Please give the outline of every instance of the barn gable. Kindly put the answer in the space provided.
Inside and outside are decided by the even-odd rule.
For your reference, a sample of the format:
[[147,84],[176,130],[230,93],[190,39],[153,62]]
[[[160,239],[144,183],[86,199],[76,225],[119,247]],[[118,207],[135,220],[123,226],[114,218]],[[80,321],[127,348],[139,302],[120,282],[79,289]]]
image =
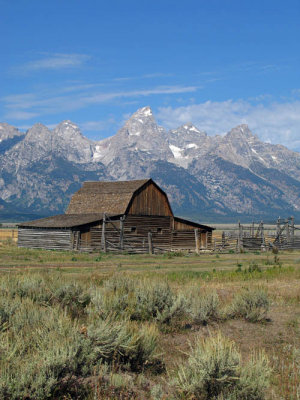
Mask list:
[[18,241],[18,246],[23,247],[88,251],[100,250],[105,251],[127,251],[137,253],[185,250],[193,250],[206,249],[212,244],[212,232],[213,228],[180,218],[174,216],[166,193],[151,179],[143,180],[104,182],[85,182],[80,190],[73,195],[68,208],[65,214],[19,224]]
[[150,178],[143,180],[124,181],[104,182],[85,182],[80,190],[75,193],[72,197],[69,205],[66,214],[76,214],[105,213],[111,215],[131,214],[138,215],[148,215],[171,216],[173,215],[167,196]]

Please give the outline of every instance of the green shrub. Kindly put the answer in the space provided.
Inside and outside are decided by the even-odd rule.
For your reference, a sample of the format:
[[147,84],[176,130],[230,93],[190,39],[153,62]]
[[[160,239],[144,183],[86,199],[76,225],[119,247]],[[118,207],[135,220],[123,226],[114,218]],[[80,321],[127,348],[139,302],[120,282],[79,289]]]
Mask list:
[[6,295],[12,298],[17,297],[22,298],[29,298],[38,303],[43,304],[49,304],[51,297],[51,291],[49,285],[41,275],[22,275],[17,277],[13,276],[9,276],[8,279],[3,279],[1,282],[1,288]]
[[87,358],[87,369],[89,370],[99,361],[111,364],[115,363],[120,364],[128,364],[132,370],[137,370],[143,369],[146,365],[159,360],[155,354],[158,340],[158,332],[156,326],[150,325],[140,327],[127,321],[99,320],[87,327],[87,346],[91,349]]
[[56,289],[52,295],[51,301],[53,304],[57,303],[63,308],[68,310],[72,316],[72,317],[76,317],[83,313],[84,309],[90,304],[91,298],[89,294],[81,287],[74,283],[72,284],[68,284],[60,286]]
[[1,338],[0,371],[0,398],[7,399],[36,399],[59,398],[59,393],[73,393],[76,386],[71,377],[80,369],[81,354],[83,346],[83,338],[76,326],[60,309],[52,307],[45,308],[37,305],[30,299],[20,300],[18,309],[12,316],[9,329]]
[[171,259],[177,257],[181,257],[185,256],[185,253],[180,251],[174,251],[170,252],[164,253],[163,257],[166,258]]
[[135,321],[156,321],[161,324],[169,324],[179,319],[186,314],[187,306],[187,302],[184,295],[174,293],[166,282],[148,282],[134,281],[128,278],[122,279],[115,277],[105,282],[103,288],[94,290],[92,294],[92,305],[89,309],[90,314],[94,313],[103,319],[113,316],[118,319],[129,319]]
[[9,318],[9,324],[0,336],[0,399],[30,399],[34,400],[71,398],[78,399],[86,399],[89,389],[85,387],[83,377],[93,374],[98,364],[105,362],[112,366],[117,367],[125,366],[135,371],[151,366],[156,368],[161,365],[160,361],[156,353],[158,338],[158,332],[156,327],[152,325],[138,325],[129,321],[101,320],[90,320],[86,318],[86,326],[79,327],[78,322],[73,320],[67,311],[62,309],[59,304],[46,307],[38,304],[29,298],[21,298],[15,297],[16,307]]
[[103,287],[108,290],[114,292],[120,291],[120,292],[124,293],[128,293],[133,291],[136,285],[135,281],[127,276],[123,275],[115,274],[109,279],[105,281]]
[[264,290],[260,289],[245,289],[235,295],[232,303],[229,307],[227,312],[227,316],[234,318],[243,318],[250,322],[260,322],[265,320],[269,309],[270,302],[267,294]]
[[112,292],[103,288],[102,290],[93,290],[91,298],[92,307],[89,307],[88,310],[89,314],[94,314],[96,319],[97,318],[105,319],[109,317],[114,316],[119,319],[126,318],[128,317],[128,309],[131,307],[130,304],[132,296],[128,295],[130,294],[117,291],[118,292]]
[[248,268],[248,272],[251,273],[256,272],[260,272],[262,271],[260,267],[259,267],[257,263],[252,261],[251,263],[250,261],[250,264]]
[[242,263],[237,263],[237,267],[236,272],[242,272]]
[[9,325],[10,319],[17,309],[18,305],[18,304],[14,299],[7,297],[2,297],[1,295],[0,300],[0,332],[5,330],[8,329]]
[[207,324],[209,320],[215,320],[219,319],[220,315],[220,303],[218,295],[216,292],[211,292],[213,293],[201,294],[196,295],[195,293],[192,295],[189,314],[191,315],[193,322],[197,324]]
[[218,334],[217,336],[204,339],[199,338],[191,349],[187,361],[179,366],[174,382],[178,390],[178,397],[183,398],[190,398],[202,400],[224,399],[247,400],[260,400],[264,398],[264,392],[268,385],[270,373],[270,369],[268,361],[264,353],[253,355],[251,361],[247,363],[244,367],[241,362],[241,356],[234,343]]
[[134,294],[134,307],[131,312],[131,319],[134,320],[146,321],[155,320],[161,323],[169,324],[173,318],[178,318],[177,319],[184,315],[186,311],[186,302],[183,295],[177,296],[166,282],[151,282],[142,284],[135,289]]

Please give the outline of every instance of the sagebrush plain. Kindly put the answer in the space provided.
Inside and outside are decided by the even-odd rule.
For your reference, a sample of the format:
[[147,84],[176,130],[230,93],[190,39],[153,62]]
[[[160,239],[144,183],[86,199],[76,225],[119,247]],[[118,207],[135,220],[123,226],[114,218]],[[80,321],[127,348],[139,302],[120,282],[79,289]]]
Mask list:
[[2,399],[262,399],[300,399],[300,252],[223,254],[196,254],[174,253],[153,256],[137,255],[88,254],[22,249],[9,242],[0,245],[0,265],[1,367],[0,390]]

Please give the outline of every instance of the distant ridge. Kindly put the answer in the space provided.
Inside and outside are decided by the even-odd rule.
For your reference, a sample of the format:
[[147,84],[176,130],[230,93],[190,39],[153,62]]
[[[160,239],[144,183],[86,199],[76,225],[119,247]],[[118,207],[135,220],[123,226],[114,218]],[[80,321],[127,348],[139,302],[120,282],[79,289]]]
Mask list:
[[114,136],[97,142],[92,141],[83,136],[77,125],[67,120],[60,123],[52,130],[41,124],[36,124],[25,133],[5,123],[0,124],[0,163],[1,167],[0,180],[0,219],[4,220],[29,219],[33,216],[45,216],[64,212],[72,194],[79,189],[83,181],[143,179],[151,177],[168,193],[172,207],[179,216],[196,218],[201,222],[216,222],[231,221],[238,218],[244,220],[259,219],[272,220],[278,216],[293,215],[300,218],[300,154],[280,145],[265,143],[252,133],[247,125],[239,125],[223,136],[209,136],[191,123],[187,123],[176,129],[168,131],[158,125],[150,107],[145,107],[136,111]]

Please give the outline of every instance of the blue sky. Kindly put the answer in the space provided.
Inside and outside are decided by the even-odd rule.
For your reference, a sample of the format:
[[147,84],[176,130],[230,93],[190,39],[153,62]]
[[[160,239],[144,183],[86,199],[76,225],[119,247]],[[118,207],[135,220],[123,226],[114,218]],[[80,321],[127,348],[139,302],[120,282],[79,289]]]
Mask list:
[[150,105],[159,123],[167,128],[174,128],[189,121],[210,134],[222,134],[241,123],[248,123],[251,129],[263,140],[283,144],[300,151],[300,1],[254,1],[209,0],[161,1],[129,0],[124,1],[80,0],[0,0],[0,121],[25,129],[38,121],[52,127],[66,118],[79,124],[84,134],[93,139],[100,139],[114,134],[128,116],[142,106]]

